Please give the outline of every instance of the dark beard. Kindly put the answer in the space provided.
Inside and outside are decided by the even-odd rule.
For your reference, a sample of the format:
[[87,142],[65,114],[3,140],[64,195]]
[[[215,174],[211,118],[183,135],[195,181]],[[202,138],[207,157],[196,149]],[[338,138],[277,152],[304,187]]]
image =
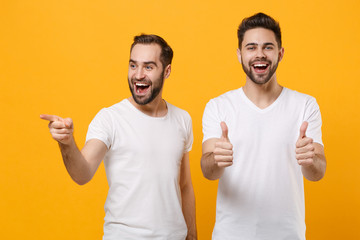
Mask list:
[[128,79],[128,83],[129,85],[130,91],[135,102],[140,105],[145,105],[151,102],[157,97],[161,90],[163,86],[164,80],[164,70],[163,70],[159,78],[154,81],[155,84],[151,85],[151,93],[149,97],[145,98],[140,98],[136,96],[133,81],[133,79]]
[[249,65],[250,65],[248,69],[243,63],[243,61],[241,62],[243,70],[250,80],[256,84],[260,84],[261,85],[267,83],[272,77],[276,71],[279,61],[277,61],[275,65],[271,67],[271,62],[266,61],[269,63],[270,70],[268,74],[260,77],[256,77],[252,70],[251,65],[253,64],[249,63]]

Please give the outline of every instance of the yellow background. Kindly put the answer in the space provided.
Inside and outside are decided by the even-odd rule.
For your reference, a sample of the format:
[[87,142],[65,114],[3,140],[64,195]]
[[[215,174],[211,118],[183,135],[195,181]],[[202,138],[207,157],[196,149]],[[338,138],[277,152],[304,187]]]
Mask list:
[[56,142],[51,139],[46,122],[39,119],[41,113],[56,114],[60,116],[73,118],[75,125],[75,136],[79,146],[83,145],[88,125],[96,113],[103,107],[107,107],[129,96],[127,81],[127,69],[130,46],[133,36],[142,33],[153,33],[164,37],[175,51],[172,74],[165,84],[164,98],[173,104],[187,110],[193,118],[194,142],[191,158],[191,167],[197,205],[197,220],[199,239],[210,239],[215,217],[215,207],[217,182],[211,182],[203,178],[200,168],[201,144],[202,137],[201,124],[202,113],[208,100],[232,89],[238,88],[244,84],[245,76],[236,57],[237,39],[236,34],[237,26],[243,18],[260,11],[270,14],[279,21],[282,29],[285,54],[277,73],[279,82],[284,86],[315,96],[321,108],[323,120],[323,137],[328,164],[326,176],[321,182],[305,182],[307,236],[309,240],[360,239],[360,186],[359,136],[360,44],[360,4],[359,0],[249,1],[217,1],[163,0],[159,1],[71,0],[1,0],[0,5],[0,144],[1,148],[0,181],[0,239],[101,239],[104,213],[103,207],[108,187],[102,164],[91,183],[78,187],[69,177],[64,167]]

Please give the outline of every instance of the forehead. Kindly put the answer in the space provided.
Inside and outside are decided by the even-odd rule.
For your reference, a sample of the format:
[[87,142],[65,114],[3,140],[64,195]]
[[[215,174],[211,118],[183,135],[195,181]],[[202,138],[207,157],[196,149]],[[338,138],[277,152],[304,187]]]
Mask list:
[[137,62],[147,62],[151,61],[156,62],[160,61],[161,48],[160,47],[158,44],[136,44],[131,51],[130,55],[130,59]]
[[276,47],[277,45],[276,38],[274,32],[268,29],[262,28],[255,28],[253,29],[247,30],[244,35],[244,38],[242,43],[242,47],[246,46],[247,44],[252,43],[258,44],[260,45],[266,43],[273,43]]

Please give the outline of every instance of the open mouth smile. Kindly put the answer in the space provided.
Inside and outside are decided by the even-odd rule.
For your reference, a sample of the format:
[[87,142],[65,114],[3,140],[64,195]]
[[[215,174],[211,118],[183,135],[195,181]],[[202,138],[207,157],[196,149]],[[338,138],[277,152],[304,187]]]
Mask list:
[[135,93],[139,95],[145,95],[148,91],[150,88],[150,84],[148,84],[144,82],[135,82],[134,85]]
[[258,74],[264,73],[266,72],[270,65],[271,64],[265,63],[255,63],[251,65],[254,70],[255,73],[260,73]]

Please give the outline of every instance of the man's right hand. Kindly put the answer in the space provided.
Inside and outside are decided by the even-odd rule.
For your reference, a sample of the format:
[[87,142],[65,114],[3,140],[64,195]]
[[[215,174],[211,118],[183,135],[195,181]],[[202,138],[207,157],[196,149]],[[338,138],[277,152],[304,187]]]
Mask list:
[[222,130],[222,134],[220,138],[215,142],[215,148],[213,152],[214,156],[215,163],[216,163],[218,167],[220,167],[224,168],[232,165],[233,163],[233,146],[230,141],[228,137],[228,128],[225,122],[221,122],[220,125]]
[[69,145],[73,140],[73,123],[72,119],[68,118],[64,119],[58,116],[54,115],[49,115],[43,114],[39,116],[41,119],[49,121],[48,127],[49,127],[52,137],[57,141],[62,144]]

